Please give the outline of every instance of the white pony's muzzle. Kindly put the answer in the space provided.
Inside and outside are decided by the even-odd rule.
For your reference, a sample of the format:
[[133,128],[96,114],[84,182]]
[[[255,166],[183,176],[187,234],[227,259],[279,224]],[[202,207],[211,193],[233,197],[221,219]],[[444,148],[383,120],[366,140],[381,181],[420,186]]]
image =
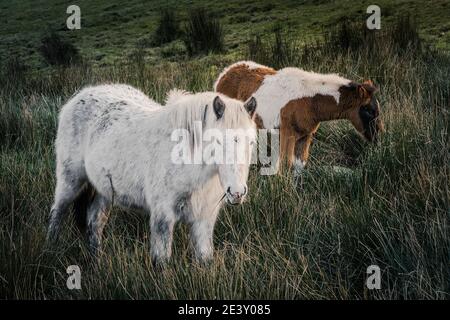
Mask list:
[[248,192],[248,187],[244,184],[243,187],[238,189],[242,189],[238,191],[231,190],[231,186],[227,188],[226,195],[225,199],[228,204],[235,205],[241,204],[244,200]]

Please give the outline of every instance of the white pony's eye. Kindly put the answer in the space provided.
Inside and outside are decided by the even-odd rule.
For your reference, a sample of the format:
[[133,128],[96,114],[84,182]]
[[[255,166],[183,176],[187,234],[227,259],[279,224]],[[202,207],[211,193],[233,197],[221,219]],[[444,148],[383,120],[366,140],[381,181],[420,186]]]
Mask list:
[[239,141],[238,137],[234,137],[234,140],[237,144]]

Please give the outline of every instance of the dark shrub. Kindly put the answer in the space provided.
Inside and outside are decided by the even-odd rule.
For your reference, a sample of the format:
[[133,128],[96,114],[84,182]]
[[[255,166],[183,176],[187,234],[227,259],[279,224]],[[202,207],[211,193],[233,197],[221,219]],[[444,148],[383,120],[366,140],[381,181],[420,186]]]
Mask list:
[[354,23],[348,20],[343,20],[330,32],[325,35],[325,45],[329,51],[340,52],[345,52],[349,51],[354,52],[365,48],[369,51],[377,51],[383,48],[390,47],[395,53],[403,53],[412,49],[420,52],[420,39],[417,30],[417,23],[407,15],[398,17],[392,25],[385,26],[380,30],[369,30],[364,23]]
[[39,50],[45,61],[50,65],[56,65],[67,66],[73,64],[79,63],[81,59],[79,51],[73,44],[63,39],[55,32],[52,32],[48,35],[44,36],[41,40],[41,44]]
[[164,9],[161,13],[158,23],[158,25],[154,35],[154,44],[159,46],[163,44],[168,43],[174,40],[179,36],[180,32],[179,27],[174,10],[172,9]]
[[408,48],[411,49],[420,49],[421,43],[418,32],[416,22],[409,15],[405,15],[398,18],[393,26],[390,30],[391,36],[398,49],[403,50]]
[[367,72],[381,72],[377,66],[382,65],[389,58],[395,55],[413,55],[427,58],[428,54],[422,45],[417,30],[417,25],[409,16],[398,17],[392,23],[384,25],[381,30],[369,30],[364,22],[355,23],[345,19],[340,21],[336,26],[324,33],[324,38],[313,41],[302,41],[302,39],[290,36],[284,27],[276,26],[268,36],[255,36],[249,40],[247,58],[275,68],[281,68],[287,66],[301,66],[323,64],[324,59],[335,59],[344,55],[348,55],[359,59],[362,56],[366,57],[370,62],[366,67]]
[[287,37],[282,28],[276,27],[268,41],[263,41],[260,36],[256,36],[248,42],[248,47],[249,59],[265,65],[269,65],[275,68],[282,68],[291,65],[297,64],[300,57],[299,54],[299,48],[297,43],[294,39]]
[[333,28],[327,33],[325,33],[325,46],[327,46],[330,51],[334,51],[345,52],[349,50],[357,50],[371,43],[368,38],[370,34],[372,34],[377,31],[368,30],[365,24],[361,22],[355,23],[347,19],[345,19],[340,22]]
[[203,8],[199,9],[193,10],[189,13],[188,21],[185,30],[184,40],[187,50],[190,55],[201,53],[207,53],[214,52],[212,53],[222,52],[224,49],[224,33],[223,28],[219,20],[213,16],[210,12],[208,12]]

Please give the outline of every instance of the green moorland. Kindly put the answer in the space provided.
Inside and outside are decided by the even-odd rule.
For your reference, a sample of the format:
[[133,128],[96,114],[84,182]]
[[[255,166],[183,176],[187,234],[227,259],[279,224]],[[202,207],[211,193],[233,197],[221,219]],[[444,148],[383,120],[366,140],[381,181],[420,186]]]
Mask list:
[[[357,5],[351,0],[330,1],[296,0],[267,0],[244,1],[238,0],[222,1],[204,0],[150,1],[130,0],[125,2],[120,0],[102,1],[79,0],[75,3],[81,8],[82,23],[81,30],[70,31],[66,27],[66,8],[72,2],[43,0],[37,1],[25,0],[21,1],[0,1],[0,60],[12,55],[19,55],[34,67],[44,67],[37,49],[41,37],[50,30],[57,30],[76,44],[87,59],[98,65],[107,65],[126,60],[140,43],[145,47],[146,59],[151,63],[158,62],[164,56],[164,52],[177,44],[170,44],[169,48],[161,47],[154,47],[149,44],[161,10],[168,7],[177,9],[177,15],[183,24],[189,8],[206,7],[222,20],[225,30],[225,42],[230,55],[241,50],[250,36],[254,34],[263,34],[270,30],[272,24],[281,22],[304,41],[320,38],[324,31],[333,26],[344,18],[363,21],[367,16],[365,9],[374,1],[360,1]],[[425,2],[416,0],[401,0],[397,1],[381,0],[375,3],[381,7],[382,23],[388,24],[397,16],[409,14],[417,20],[421,36],[440,48],[450,50],[450,21],[449,17],[450,5],[447,0],[434,0]]]
[[[173,1],[169,6],[183,26],[187,21],[189,8],[204,6],[219,19],[224,29],[223,53],[187,55],[182,35],[167,44],[155,45],[153,40],[161,9],[168,4],[162,1],[128,1],[125,5],[112,1],[78,1],[82,14],[82,30],[65,31],[66,3],[62,1],[0,1],[0,298],[15,299],[102,298],[201,299],[448,299],[450,294],[449,179],[450,36],[448,1],[377,1],[382,10],[382,30],[369,32],[360,26],[366,19],[365,9],[370,1]],[[98,261],[92,260],[78,231],[68,218],[58,245],[50,248],[44,241],[55,181],[54,142],[59,109],[75,91],[86,85],[107,82],[122,82],[134,85],[161,103],[168,90],[175,87],[193,91],[211,90],[214,80],[225,65],[243,58],[279,67],[290,65],[320,72],[336,72],[354,80],[373,79],[380,89],[378,94],[386,131],[377,144],[366,143],[346,121],[324,122],[314,140],[310,161],[300,180],[294,182],[291,175],[261,176],[256,168],[252,169],[249,180],[250,196],[242,206],[224,208],[219,216],[214,239],[216,250],[214,260],[208,267],[192,263],[187,227],[177,226],[172,260],[163,271],[152,268],[149,253],[149,229],[146,217],[137,212],[114,209],[105,230],[104,253]],[[83,61],[69,65],[48,65],[41,54],[42,39],[52,31],[78,49]],[[82,271],[82,290],[67,290],[66,267],[78,264]],[[381,290],[368,290],[365,284],[367,266],[377,264],[381,270]],[[333,171],[330,166],[342,166],[352,170],[347,175]]]

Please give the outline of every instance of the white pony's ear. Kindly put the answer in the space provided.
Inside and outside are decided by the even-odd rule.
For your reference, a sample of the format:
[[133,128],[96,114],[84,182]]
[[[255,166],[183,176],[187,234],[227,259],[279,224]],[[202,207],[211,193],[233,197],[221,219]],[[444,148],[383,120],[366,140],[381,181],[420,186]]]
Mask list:
[[219,96],[216,96],[213,102],[213,108],[216,115],[218,121],[223,116],[225,109],[225,104]]
[[256,99],[253,97],[251,97],[244,105],[245,108],[249,114],[252,119],[255,112],[257,105]]

